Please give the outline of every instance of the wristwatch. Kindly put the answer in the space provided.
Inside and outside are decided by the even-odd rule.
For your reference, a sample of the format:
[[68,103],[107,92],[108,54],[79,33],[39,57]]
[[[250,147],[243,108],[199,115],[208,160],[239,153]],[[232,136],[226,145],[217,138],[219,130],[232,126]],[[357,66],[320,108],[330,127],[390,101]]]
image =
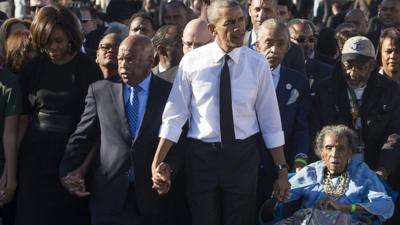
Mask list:
[[279,172],[280,171],[284,169],[287,169],[288,171],[288,165],[286,164],[277,164],[276,166]]

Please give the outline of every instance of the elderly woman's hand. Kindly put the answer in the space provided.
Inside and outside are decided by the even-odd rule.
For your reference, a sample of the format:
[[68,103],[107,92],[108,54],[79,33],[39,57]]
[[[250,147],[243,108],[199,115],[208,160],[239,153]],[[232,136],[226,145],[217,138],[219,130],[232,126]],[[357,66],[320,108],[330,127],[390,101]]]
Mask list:
[[316,208],[320,209],[321,210],[338,210],[343,212],[347,212],[348,211],[346,205],[341,204],[336,202],[333,200],[329,198],[319,200],[316,204]]

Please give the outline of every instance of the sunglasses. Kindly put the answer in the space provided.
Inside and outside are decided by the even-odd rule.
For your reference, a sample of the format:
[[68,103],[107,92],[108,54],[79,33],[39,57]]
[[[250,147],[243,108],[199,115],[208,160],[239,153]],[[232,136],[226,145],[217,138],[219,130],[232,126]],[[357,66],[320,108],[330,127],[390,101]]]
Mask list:
[[308,37],[308,38],[304,36],[301,36],[297,38],[292,38],[295,40],[299,43],[301,43],[301,44],[306,42],[313,43],[316,41],[316,37],[314,36]]

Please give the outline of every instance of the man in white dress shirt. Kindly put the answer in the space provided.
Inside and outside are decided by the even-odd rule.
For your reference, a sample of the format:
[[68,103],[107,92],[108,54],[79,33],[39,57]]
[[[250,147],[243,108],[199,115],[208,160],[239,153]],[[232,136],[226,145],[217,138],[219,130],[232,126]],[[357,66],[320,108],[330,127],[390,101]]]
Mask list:
[[163,161],[172,145],[177,142],[182,132],[183,125],[189,120],[189,129],[187,135],[187,148],[186,167],[188,195],[193,225],[247,225],[255,223],[255,200],[259,159],[259,148],[263,148],[263,141],[273,156],[274,161],[279,170],[279,177],[275,184],[275,196],[279,201],[287,198],[290,187],[287,176],[287,167],[283,151],[284,137],[281,126],[278,104],[268,64],[263,56],[242,45],[245,31],[245,23],[243,13],[238,3],[231,0],[221,0],[212,2],[207,12],[209,23],[208,27],[215,37],[215,42],[205,45],[186,54],[180,64],[175,81],[163,114],[163,121],[160,130],[160,141],[152,164],[153,186],[160,194],[168,192],[170,184],[169,166]]

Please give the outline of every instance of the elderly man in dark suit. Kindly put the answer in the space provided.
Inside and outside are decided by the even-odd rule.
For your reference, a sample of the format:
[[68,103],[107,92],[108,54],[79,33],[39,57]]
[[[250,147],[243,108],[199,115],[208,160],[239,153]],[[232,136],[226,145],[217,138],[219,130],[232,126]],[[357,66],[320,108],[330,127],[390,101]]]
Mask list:
[[[94,83],[89,88],[86,100],[86,106],[80,122],[76,130],[69,140],[60,168],[60,176],[63,183],[71,193],[80,196],[88,195],[83,178],[70,173],[68,173],[80,165],[100,135],[100,150],[94,161],[93,176],[90,181],[91,191],[90,207],[92,219],[92,224],[99,225],[119,224],[124,225],[142,225],[179,224],[174,218],[173,209],[179,201],[175,198],[174,191],[164,196],[159,196],[156,191],[152,189],[151,176],[151,164],[158,141],[158,132],[161,122],[161,116],[171,87],[169,83],[151,74],[151,69],[154,51],[150,39],[144,36],[138,35],[126,38],[120,45],[118,55],[118,71],[123,83],[105,80]],[[170,165],[177,172],[177,158],[171,157]],[[171,168],[164,167],[163,173],[169,178]]]
[[[250,0],[248,5],[250,18],[252,25],[252,30],[246,32],[244,39],[244,45],[245,45],[254,50],[256,50],[256,43],[258,30],[261,25],[265,20],[279,17],[278,12],[278,4],[277,0]],[[301,48],[295,43],[291,42],[288,53],[284,57],[283,64],[292,69],[296,70],[300,72],[304,72],[304,55]]]
[[[275,19],[269,19],[260,26],[256,44],[257,50],[267,58],[272,74],[272,78],[276,91],[283,129],[285,136],[285,156],[294,172],[307,165],[308,153],[310,148],[309,125],[308,117],[310,104],[309,87],[305,75],[282,65],[283,59],[289,48],[289,32],[285,24]],[[258,195],[258,203],[261,203],[270,196],[270,187],[269,183],[273,182],[273,168],[271,167],[270,158],[266,151],[261,151],[262,155],[259,174]]]

